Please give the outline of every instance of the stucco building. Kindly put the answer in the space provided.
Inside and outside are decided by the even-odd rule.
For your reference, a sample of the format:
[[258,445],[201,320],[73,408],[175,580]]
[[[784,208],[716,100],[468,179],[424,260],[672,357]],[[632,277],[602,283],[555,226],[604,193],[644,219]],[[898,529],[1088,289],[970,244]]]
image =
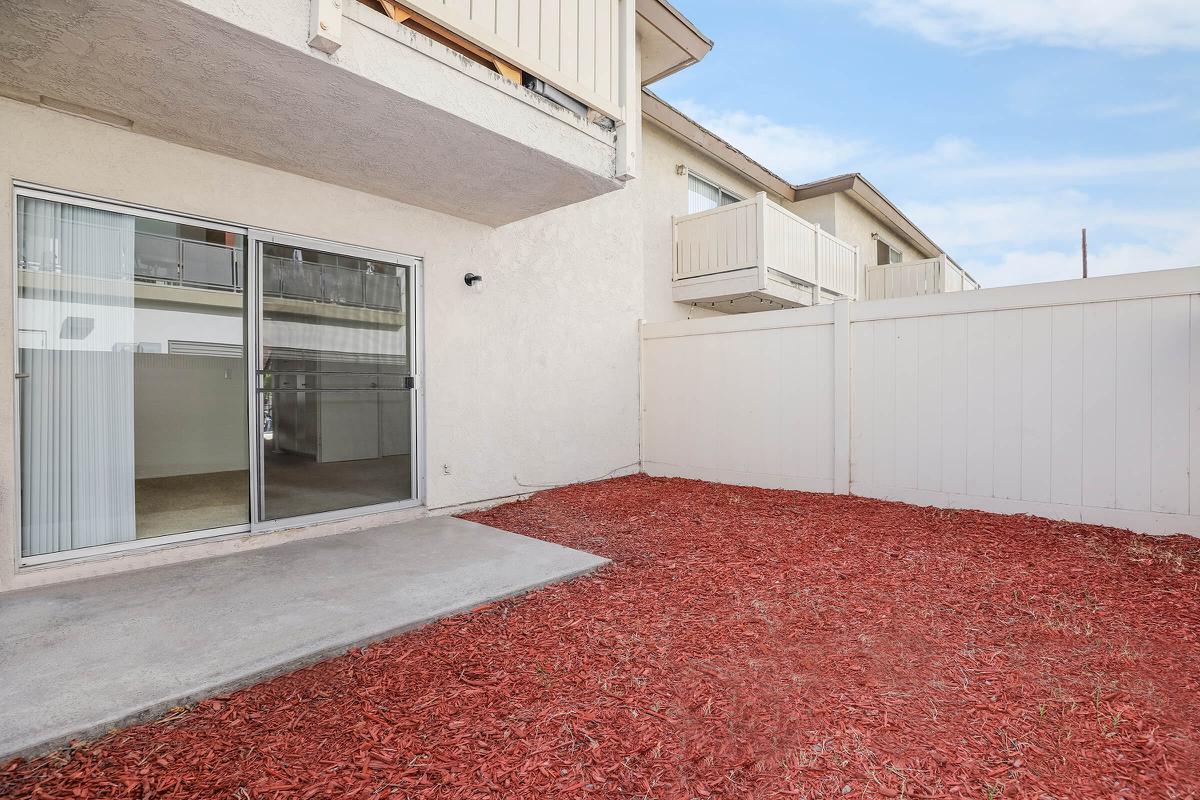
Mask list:
[[945,275],[960,275],[944,253],[860,175],[796,187],[727,145],[643,88],[705,56],[712,42],[663,0],[561,0],[555,3],[319,0],[98,0],[82,12],[48,1],[15,7],[0,35],[1,248],[8,254],[3,355],[16,389],[0,394],[3,450],[14,455],[0,466],[0,589],[12,589],[210,556],[401,520],[639,469],[639,322],[868,297],[870,269],[916,263],[922,277],[909,293],[946,290]]

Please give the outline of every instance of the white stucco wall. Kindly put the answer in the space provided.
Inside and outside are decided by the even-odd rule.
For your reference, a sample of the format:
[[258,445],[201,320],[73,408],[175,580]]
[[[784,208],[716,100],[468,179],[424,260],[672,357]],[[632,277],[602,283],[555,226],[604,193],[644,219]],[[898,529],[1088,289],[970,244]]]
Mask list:
[[888,224],[885,220],[844,192],[837,192],[788,204],[789,209],[808,220],[821,225],[824,229],[849,244],[858,246],[860,255],[859,284],[859,298],[865,297],[865,266],[875,265],[877,256],[876,244],[873,234],[879,233],[893,246],[901,250],[905,261],[917,260],[937,254],[924,249],[913,240]]
[[[643,316],[642,215],[632,187],[495,230],[450,216],[0,98],[0,249],[5,267],[0,278],[5,318],[0,335],[0,370],[13,374],[12,180],[17,179],[178,212],[419,256],[425,260],[424,277],[427,503],[432,509],[521,494],[545,486],[599,478],[618,470],[635,471],[638,458],[638,319]],[[395,517],[366,518],[288,534],[268,534],[162,548],[96,561],[16,573],[18,538],[14,458],[0,462],[0,588],[12,588],[261,546],[288,536],[308,536],[383,522]],[[14,453],[13,392],[0,392],[0,452]],[[486,277],[481,291],[468,289],[461,278],[469,270]]]
[[870,264],[875,263],[876,252],[873,234],[878,233],[890,244],[902,252],[904,261],[910,261],[933,257],[936,253],[923,248],[913,240],[891,226],[876,214],[845,193],[838,193],[831,196],[835,199],[836,215],[836,226],[835,235],[851,244],[856,244]]
[[815,224],[819,224],[825,231],[837,236],[837,220],[836,195],[830,194],[785,204],[786,208],[801,217]]
[[[677,165],[683,165],[740,196],[748,198],[762,190],[755,183],[652,122],[646,121],[643,126],[643,177],[632,187],[638,196],[644,232],[645,284],[645,318],[651,322],[724,315],[720,312],[673,302],[671,280],[673,265],[671,216],[688,214],[688,178],[677,173]],[[770,193],[770,199],[781,202],[782,198]]]

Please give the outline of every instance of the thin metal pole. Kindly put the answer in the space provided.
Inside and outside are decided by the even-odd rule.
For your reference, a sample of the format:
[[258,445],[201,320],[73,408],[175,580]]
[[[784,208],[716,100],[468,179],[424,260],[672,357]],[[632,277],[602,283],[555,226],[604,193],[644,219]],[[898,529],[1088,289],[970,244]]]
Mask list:
[[1088,276],[1088,260],[1087,237],[1087,231],[1085,226],[1081,231],[1082,251],[1082,276],[1085,280]]

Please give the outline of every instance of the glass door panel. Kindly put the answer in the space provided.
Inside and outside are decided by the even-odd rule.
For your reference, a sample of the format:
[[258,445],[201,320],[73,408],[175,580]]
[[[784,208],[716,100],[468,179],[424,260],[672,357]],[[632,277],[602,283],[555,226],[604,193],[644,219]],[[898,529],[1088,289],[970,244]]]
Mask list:
[[411,268],[388,257],[373,259],[272,241],[259,243],[261,309],[258,402],[262,483],[259,496],[261,520],[273,520],[409,500],[414,497],[413,381],[410,358]]
[[123,213],[115,209],[19,194],[16,223],[22,557],[34,557],[173,534],[248,525],[249,513],[244,296],[245,235],[195,224]]

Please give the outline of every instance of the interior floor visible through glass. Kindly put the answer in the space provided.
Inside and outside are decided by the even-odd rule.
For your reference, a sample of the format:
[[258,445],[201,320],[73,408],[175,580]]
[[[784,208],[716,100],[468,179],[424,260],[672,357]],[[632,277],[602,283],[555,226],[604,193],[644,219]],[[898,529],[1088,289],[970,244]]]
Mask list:
[[260,253],[262,281],[261,368],[259,372],[262,477],[262,518],[270,520],[412,499],[413,414],[410,348],[408,267],[397,263],[274,243],[262,243]]

